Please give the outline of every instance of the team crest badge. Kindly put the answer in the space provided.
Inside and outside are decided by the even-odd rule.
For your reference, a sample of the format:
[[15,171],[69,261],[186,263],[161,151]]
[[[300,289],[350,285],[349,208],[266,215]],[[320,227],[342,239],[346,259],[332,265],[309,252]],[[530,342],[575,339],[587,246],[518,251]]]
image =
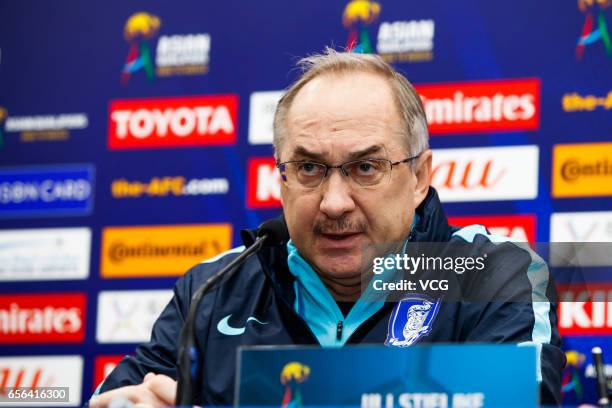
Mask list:
[[421,337],[426,336],[431,330],[433,322],[437,315],[440,304],[440,300],[435,300],[423,295],[411,295],[397,303],[391,315],[389,322],[388,335],[384,345],[399,347],[406,347],[411,345],[418,341]]

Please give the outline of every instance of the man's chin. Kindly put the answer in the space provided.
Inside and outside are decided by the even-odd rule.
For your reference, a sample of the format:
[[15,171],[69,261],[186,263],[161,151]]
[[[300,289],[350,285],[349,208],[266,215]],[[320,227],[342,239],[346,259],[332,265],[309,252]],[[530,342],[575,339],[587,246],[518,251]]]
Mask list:
[[317,263],[317,268],[319,272],[329,277],[332,277],[336,279],[344,279],[360,277],[362,270],[364,266],[361,262],[361,255],[353,256],[345,256],[341,257],[327,256],[323,255],[324,257],[323,262]]

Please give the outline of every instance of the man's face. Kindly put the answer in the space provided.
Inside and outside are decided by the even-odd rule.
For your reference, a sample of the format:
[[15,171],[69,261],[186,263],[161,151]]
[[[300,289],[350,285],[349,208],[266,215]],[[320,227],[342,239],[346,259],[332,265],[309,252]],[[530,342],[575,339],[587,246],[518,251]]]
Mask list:
[[[290,236],[301,255],[323,276],[332,279],[346,279],[358,277],[361,270],[374,254],[373,245],[404,241],[409,233],[415,209],[427,193],[427,186],[406,163],[393,166],[390,181],[364,189],[335,169],[331,170],[318,188],[310,189],[282,185],[281,198]],[[278,155],[280,161],[303,160],[336,165],[355,159],[382,158],[397,162],[408,157],[408,150],[401,132],[401,120],[393,99],[390,87],[384,78],[372,73],[349,73],[341,75],[323,75],[307,83],[297,94],[287,115],[286,136]],[[428,153],[418,161],[430,166],[430,153]],[[366,254],[362,254],[363,248],[368,248]]]

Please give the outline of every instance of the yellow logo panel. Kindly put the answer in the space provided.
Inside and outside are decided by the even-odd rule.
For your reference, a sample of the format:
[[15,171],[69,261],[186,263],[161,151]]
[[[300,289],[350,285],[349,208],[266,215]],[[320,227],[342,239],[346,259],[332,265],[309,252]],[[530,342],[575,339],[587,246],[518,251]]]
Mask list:
[[557,145],[553,147],[552,197],[575,197],[608,196],[612,195],[612,143],[606,142],[604,143],[576,144],[567,144]]
[[147,226],[129,227],[109,227],[103,229],[102,238],[101,266],[100,271],[102,277],[109,278],[176,276],[184,274],[189,268],[230,248],[232,237],[232,224],[197,224],[190,225]]

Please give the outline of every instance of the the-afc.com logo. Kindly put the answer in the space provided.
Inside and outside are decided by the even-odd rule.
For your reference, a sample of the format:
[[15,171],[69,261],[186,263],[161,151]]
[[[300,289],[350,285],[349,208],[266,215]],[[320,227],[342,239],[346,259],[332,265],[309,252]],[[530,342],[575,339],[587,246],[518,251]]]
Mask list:
[[229,190],[229,181],[225,178],[217,178],[187,179],[182,176],[159,176],[144,181],[132,180],[128,180],[124,178],[113,180],[111,184],[111,193],[114,199],[122,199],[148,197],[154,198],[173,197],[184,197],[227,194]]
[[589,112],[597,110],[612,110],[612,91],[610,91],[604,95],[582,94],[575,92],[564,94],[562,98],[562,107],[565,112],[581,112],[585,111]]
[[109,111],[109,122],[108,145],[110,150],[200,146],[207,145],[226,145],[235,143],[237,132],[237,120],[238,96],[234,94],[224,95],[146,99],[111,101]]

